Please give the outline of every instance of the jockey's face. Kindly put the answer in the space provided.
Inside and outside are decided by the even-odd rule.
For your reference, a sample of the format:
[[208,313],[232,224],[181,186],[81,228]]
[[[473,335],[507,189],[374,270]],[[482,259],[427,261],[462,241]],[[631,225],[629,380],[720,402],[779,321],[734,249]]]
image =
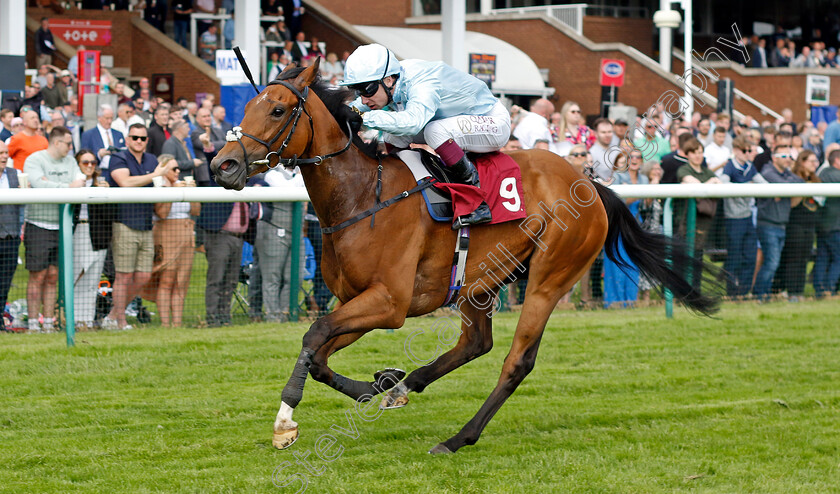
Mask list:
[[[389,97],[383,84],[379,84],[378,89],[374,95],[369,97],[362,96],[362,103],[364,104],[373,110],[380,110],[386,106],[389,101]],[[384,86],[391,87],[394,85],[394,77],[388,76],[383,79]]]

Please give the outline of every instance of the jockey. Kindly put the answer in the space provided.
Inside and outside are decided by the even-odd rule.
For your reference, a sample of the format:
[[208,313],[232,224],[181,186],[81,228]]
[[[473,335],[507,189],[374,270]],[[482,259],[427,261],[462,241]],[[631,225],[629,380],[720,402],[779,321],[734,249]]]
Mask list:
[[[483,82],[442,62],[432,62],[420,60],[406,60],[399,62],[393,53],[382,45],[371,44],[358,47],[346,61],[345,79],[339,84],[357,90],[361,96],[350,105],[363,112],[363,122],[366,127],[385,132],[385,142],[399,148],[408,148],[410,143],[425,143],[434,149],[457,181],[480,188],[478,172],[466,155],[465,151],[480,153],[498,151],[507,143],[511,132],[510,114]],[[491,222],[491,210],[483,201],[473,213],[457,218],[452,228]]]

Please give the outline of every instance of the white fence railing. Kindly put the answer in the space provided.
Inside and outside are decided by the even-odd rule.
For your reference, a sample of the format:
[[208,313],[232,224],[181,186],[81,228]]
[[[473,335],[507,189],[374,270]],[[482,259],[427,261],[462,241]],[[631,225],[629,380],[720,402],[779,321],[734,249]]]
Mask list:
[[746,197],[811,197],[815,196],[832,197],[840,197],[840,183],[833,183],[813,184],[809,183],[799,184],[750,184],[666,184],[644,185],[614,185],[610,188],[623,197],[646,198],[723,198]]
[[[228,190],[218,187],[206,187],[188,188],[184,187],[140,188],[88,188],[32,189],[6,189],[0,197],[0,204],[24,204],[31,203],[54,204],[74,204],[186,202],[284,202],[309,201],[309,196],[305,188],[284,190],[268,187],[249,187],[239,191]],[[648,198],[683,198],[768,197],[804,197],[809,196],[840,197],[840,183],[807,184],[694,184],[614,185],[609,187],[623,197]]]

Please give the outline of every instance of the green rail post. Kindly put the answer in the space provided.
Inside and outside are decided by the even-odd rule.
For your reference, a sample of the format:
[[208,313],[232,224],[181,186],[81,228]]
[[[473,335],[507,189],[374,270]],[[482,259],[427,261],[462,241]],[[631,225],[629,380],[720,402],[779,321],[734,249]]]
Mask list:
[[[696,201],[693,197],[687,200],[686,229],[686,243],[689,257],[693,258],[695,249],[696,223]],[[693,276],[694,278],[693,266],[689,264],[687,272],[687,280],[689,284],[693,284]]]
[[[663,219],[663,233],[668,237],[673,237],[673,209],[672,198],[667,198],[664,204]],[[673,294],[667,287],[664,291],[666,314],[666,318],[673,318]],[[670,265],[672,262],[670,258],[665,261]]]
[[506,312],[509,310],[508,307],[509,290],[507,285],[503,285],[499,291],[499,298],[500,308],[499,312]]
[[290,284],[290,321],[298,321],[300,312],[299,299],[301,284],[301,254],[303,219],[303,203],[299,202],[293,202],[292,220],[291,273],[289,282]]
[[73,204],[60,204],[59,257],[59,295],[62,302],[60,306],[64,308],[66,340],[67,347],[73,347],[75,343],[74,287],[73,271]]

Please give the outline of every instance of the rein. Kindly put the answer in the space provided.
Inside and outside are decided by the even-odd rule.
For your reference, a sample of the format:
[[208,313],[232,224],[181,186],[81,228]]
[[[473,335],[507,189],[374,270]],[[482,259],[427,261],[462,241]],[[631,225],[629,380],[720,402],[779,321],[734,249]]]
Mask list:
[[[421,180],[416,186],[397,195],[385,201],[380,202],[378,192],[375,206],[364,211],[351,218],[331,227],[321,227],[322,234],[331,234],[352,225],[369,216],[375,215],[375,213],[396,203],[408,197],[413,194],[433,186],[437,180],[428,177]],[[380,181],[382,168],[380,164],[378,171]],[[371,228],[375,225],[373,216],[371,220]]]
[[[311,147],[314,137],[314,126],[312,117],[305,105],[309,92],[309,86],[301,92],[291,84],[283,80],[273,80],[268,85],[282,85],[291,91],[298,99],[291,116],[271,140],[267,142],[253,135],[243,132],[241,127],[237,126],[228,131],[226,135],[226,142],[238,142],[243,152],[246,167],[252,164],[259,166],[266,165],[270,170],[281,164],[288,169],[299,165],[312,164],[319,165],[325,160],[340,155],[349,149],[352,139],[352,131],[349,121],[346,122],[348,130],[348,140],[344,147],[338,151],[324,155],[320,155],[309,158],[301,158],[296,154],[289,158],[285,158],[281,156],[288,145],[297,127],[301,115],[305,113],[309,121],[310,133],[308,143],[301,155],[308,153]],[[248,154],[241,139],[243,136],[251,139],[266,147],[268,152],[263,159],[248,162]],[[245,73],[257,93],[259,92],[247,64],[238,47],[233,48]],[[289,131],[278,150],[272,152],[272,148],[289,126],[292,125]],[[278,157],[278,162],[273,166],[269,165],[272,154]]]

